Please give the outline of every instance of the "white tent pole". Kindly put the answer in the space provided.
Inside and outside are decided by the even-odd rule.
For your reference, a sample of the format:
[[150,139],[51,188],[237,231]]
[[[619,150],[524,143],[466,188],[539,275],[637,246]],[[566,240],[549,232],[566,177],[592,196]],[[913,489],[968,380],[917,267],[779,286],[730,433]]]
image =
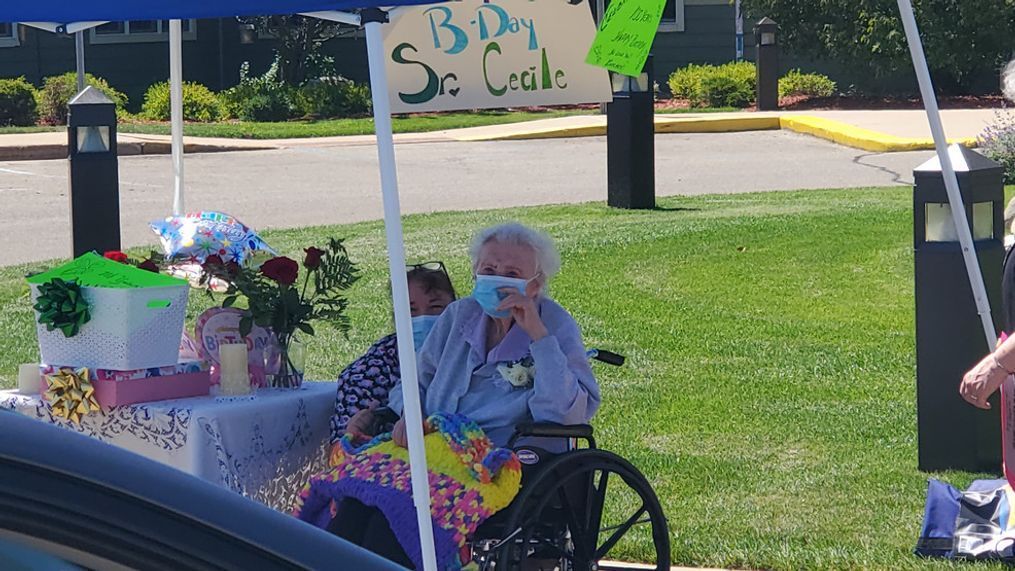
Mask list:
[[430,507],[430,500],[419,391],[409,305],[406,269],[389,101],[383,43],[381,32],[381,22],[372,19],[365,24],[373,111],[378,152],[384,215],[391,280],[404,407],[403,416],[406,422],[411,472],[412,494],[416,509],[425,571],[436,571],[436,558]]
[[945,185],[970,284],[989,350],[993,350],[996,345],[997,337],[990,310],[989,303],[961,196],[958,181],[949,154],[947,140],[944,131],[921,39],[910,0],[897,0],[920,89],[941,167]]
[[84,35],[84,30],[75,32],[75,52],[76,64],[77,88],[78,92],[82,91],[85,87],[85,56],[84,52],[85,48]]
[[183,116],[182,73],[182,20],[170,20],[170,85],[171,107],[171,144],[174,181],[173,215],[179,215],[183,213],[184,205],[183,186],[184,182],[183,159]]

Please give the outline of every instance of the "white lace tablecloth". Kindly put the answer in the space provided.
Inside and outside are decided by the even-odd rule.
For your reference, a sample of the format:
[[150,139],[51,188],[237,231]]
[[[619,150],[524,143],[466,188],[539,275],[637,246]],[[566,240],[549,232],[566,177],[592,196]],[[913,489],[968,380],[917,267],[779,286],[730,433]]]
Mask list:
[[289,511],[295,497],[311,475],[326,467],[330,417],[333,411],[336,383],[308,383],[299,389],[262,389],[251,399],[217,399],[211,396],[145,403],[108,409],[85,417],[79,425],[53,415],[49,404],[36,395],[23,395],[16,391],[0,391],[0,406],[84,434],[137,453],[220,485],[281,511]]

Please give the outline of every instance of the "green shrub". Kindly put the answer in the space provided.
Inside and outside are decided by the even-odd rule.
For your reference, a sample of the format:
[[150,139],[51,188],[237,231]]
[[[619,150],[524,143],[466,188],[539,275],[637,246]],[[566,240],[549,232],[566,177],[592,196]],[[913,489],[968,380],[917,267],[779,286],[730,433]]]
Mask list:
[[813,73],[802,73],[798,68],[789,72],[778,81],[779,97],[796,96],[821,97],[830,97],[836,93],[836,83],[824,75]]
[[679,99],[691,100],[700,97],[701,87],[701,82],[704,76],[709,74],[709,69],[714,69],[714,66],[691,64],[685,67],[675,70],[668,79],[668,83],[673,97]]
[[[779,23],[779,41],[785,53],[799,54],[813,61],[833,61],[847,70],[873,79],[905,73],[910,78],[913,70],[906,36],[903,32],[897,2],[880,0],[741,0],[743,14],[765,15]],[[986,78],[996,78],[997,70],[1012,57],[1012,39],[1015,35],[1015,4],[1010,0],[925,0],[912,3],[935,88],[946,94],[968,94],[976,91],[978,83]]]
[[[740,107],[747,106],[753,100],[756,87],[756,73],[754,64],[750,62],[731,62],[720,66],[692,64],[673,72],[669,79],[669,85],[672,93],[675,98],[688,100],[693,107],[701,106]],[[716,102],[727,102],[721,104]]]
[[[45,78],[39,97],[39,111],[42,122],[57,125],[66,124],[67,116],[67,104],[77,93],[77,81],[75,72],[69,72],[64,74]],[[115,103],[118,113],[122,111],[127,102],[127,97],[110,86],[104,79],[86,74],[86,85],[90,85],[100,90]]]
[[371,106],[370,89],[365,85],[357,84],[352,81],[342,77],[324,77],[309,82],[296,92],[296,101],[298,109],[302,115],[323,118],[338,118],[361,115],[369,113]]
[[752,86],[742,81],[738,81],[735,77],[725,74],[707,76],[702,81],[702,90],[705,105],[712,108],[727,107],[741,108],[749,106],[754,98],[754,90]]
[[12,79],[0,79],[0,126],[34,126],[38,120],[37,89],[23,77]]
[[[210,122],[218,120],[222,115],[220,102],[217,96],[205,86],[195,82],[184,82],[182,86],[183,100],[183,118],[188,121]],[[160,121],[167,121],[171,119],[171,99],[170,86],[168,82],[162,82],[151,85],[146,92],[141,115],[146,119]]]
[[219,94],[226,117],[249,121],[270,122],[287,120],[297,116],[298,112],[294,99],[293,89],[279,80],[276,61],[263,76],[249,76],[249,65],[246,61],[241,67],[239,84]]

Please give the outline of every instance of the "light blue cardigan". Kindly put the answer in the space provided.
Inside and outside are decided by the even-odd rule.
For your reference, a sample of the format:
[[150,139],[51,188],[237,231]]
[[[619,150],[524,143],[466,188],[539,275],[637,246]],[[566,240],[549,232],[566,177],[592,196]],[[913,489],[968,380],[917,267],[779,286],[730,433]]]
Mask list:
[[[601,403],[599,388],[590,367],[578,326],[568,312],[546,296],[538,300],[540,315],[550,334],[536,343],[516,324],[512,326],[505,338],[488,353],[485,349],[487,327],[491,322],[474,299],[468,296],[448,306],[436,323],[417,355],[419,385],[424,416],[437,412],[458,413],[468,416],[480,425],[496,445],[505,446],[517,423],[539,421],[567,424],[588,423]],[[535,377],[531,387],[513,387],[497,369],[497,364],[519,360],[531,355],[535,368]],[[390,393],[388,406],[401,416],[403,408],[402,386],[399,382]]]

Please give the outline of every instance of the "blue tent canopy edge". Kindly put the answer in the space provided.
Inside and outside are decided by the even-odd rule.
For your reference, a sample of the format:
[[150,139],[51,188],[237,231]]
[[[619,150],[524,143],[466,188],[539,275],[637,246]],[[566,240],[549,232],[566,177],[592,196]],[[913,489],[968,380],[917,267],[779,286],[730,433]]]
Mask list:
[[0,2],[0,22],[50,22],[65,24],[74,22],[219,18],[242,16],[264,16],[326,11],[346,11],[363,8],[384,7],[438,3],[440,0],[386,0],[382,2],[374,0],[143,0],[34,0],[30,2]]

